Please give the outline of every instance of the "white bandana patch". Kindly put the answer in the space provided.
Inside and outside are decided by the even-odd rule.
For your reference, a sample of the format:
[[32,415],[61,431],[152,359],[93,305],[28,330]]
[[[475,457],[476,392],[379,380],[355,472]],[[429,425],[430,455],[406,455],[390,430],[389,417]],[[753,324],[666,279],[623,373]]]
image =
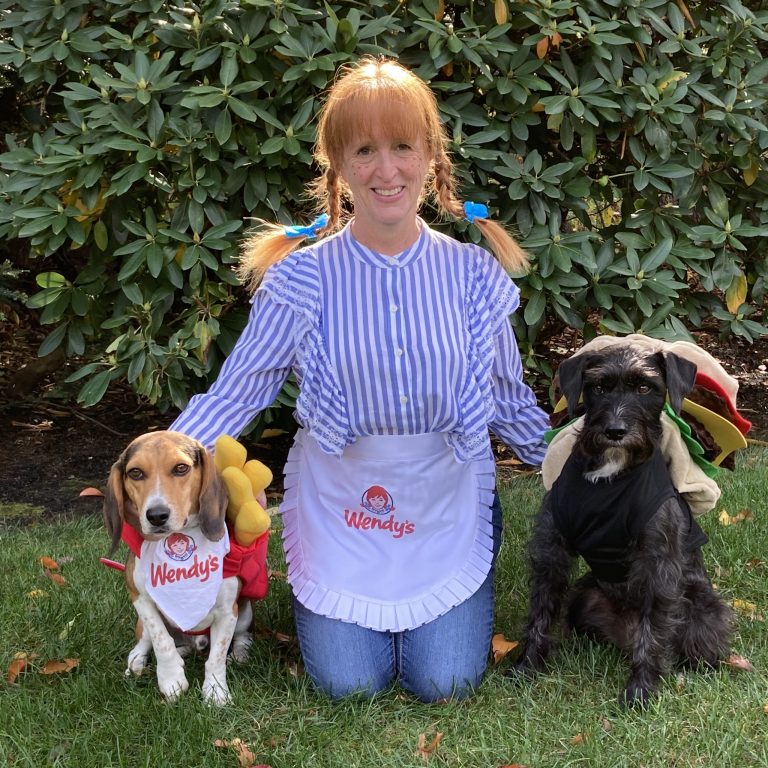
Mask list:
[[222,584],[224,558],[229,550],[229,537],[227,531],[220,541],[212,542],[203,535],[199,528],[173,533],[158,541],[143,541],[141,548],[141,556],[138,562],[143,571],[147,591],[162,613],[181,629],[185,631],[193,629],[206,617],[213,607]]

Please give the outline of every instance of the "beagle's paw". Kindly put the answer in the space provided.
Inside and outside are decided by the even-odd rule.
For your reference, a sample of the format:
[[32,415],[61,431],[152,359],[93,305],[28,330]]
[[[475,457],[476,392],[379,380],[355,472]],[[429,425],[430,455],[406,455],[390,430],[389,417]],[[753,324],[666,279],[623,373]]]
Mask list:
[[253,641],[249,633],[243,633],[234,635],[231,649],[227,658],[237,663],[244,663],[248,660],[251,646]]
[[161,693],[168,702],[175,702],[189,688],[189,684],[184,673],[182,657],[178,657],[178,662],[174,661],[163,663],[158,662],[157,673],[158,685]]
[[206,703],[216,706],[224,706],[230,704],[232,701],[226,681],[222,683],[215,679],[210,680],[206,678],[203,685],[203,698]]
[[140,645],[136,645],[131,651],[128,656],[127,665],[125,672],[125,676],[140,676],[146,672],[148,667],[149,654]]

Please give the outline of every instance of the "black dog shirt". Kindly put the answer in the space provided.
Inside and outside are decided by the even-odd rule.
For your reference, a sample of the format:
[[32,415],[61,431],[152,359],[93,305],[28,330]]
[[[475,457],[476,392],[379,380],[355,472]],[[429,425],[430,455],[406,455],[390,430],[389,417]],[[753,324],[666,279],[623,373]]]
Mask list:
[[693,518],[688,505],[673,485],[663,456],[657,448],[650,460],[619,475],[610,481],[600,479],[594,483],[584,478],[585,468],[583,458],[573,453],[565,463],[560,475],[553,485],[550,500],[555,526],[573,550],[583,557],[597,578],[604,581],[615,582],[625,581],[628,574],[628,556],[632,543],[665,501],[677,497],[682,508],[687,512],[689,526],[684,541],[685,551],[693,551],[707,542],[707,536]]

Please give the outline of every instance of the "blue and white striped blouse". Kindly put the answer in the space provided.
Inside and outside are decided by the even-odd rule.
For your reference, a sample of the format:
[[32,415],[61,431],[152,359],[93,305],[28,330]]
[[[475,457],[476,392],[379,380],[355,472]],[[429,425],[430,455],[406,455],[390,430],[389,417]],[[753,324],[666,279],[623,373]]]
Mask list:
[[170,428],[191,435],[210,447],[221,433],[237,436],[257,413],[272,403],[292,369],[301,387],[295,416],[326,452],[339,454],[360,435],[446,433],[458,461],[487,457],[490,445],[488,426],[526,462],[539,465],[544,455],[543,434],[549,422],[523,378],[519,353],[508,318],[519,304],[519,291],[490,253],[435,232],[422,222],[420,237],[399,256],[382,256],[354,240],[349,225],[337,234],[295,252],[269,269],[253,298],[249,322],[207,394],[196,395]]

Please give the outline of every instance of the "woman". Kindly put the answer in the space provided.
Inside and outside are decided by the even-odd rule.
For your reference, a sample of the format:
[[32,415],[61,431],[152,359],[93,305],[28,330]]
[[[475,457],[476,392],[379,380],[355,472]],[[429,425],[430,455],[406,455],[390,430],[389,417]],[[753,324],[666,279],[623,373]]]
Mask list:
[[[292,369],[301,385],[295,417],[301,426],[285,467],[284,541],[298,637],[307,673],[318,687],[335,698],[354,693],[371,695],[397,680],[424,702],[467,696],[479,682],[487,664],[494,609],[493,562],[499,545],[500,517],[488,426],[529,464],[542,462],[547,419],[522,379],[522,367],[508,316],[518,305],[518,291],[500,264],[522,270],[527,257],[500,225],[464,206],[500,259],[431,230],[417,214],[424,193],[431,193],[443,214],[463,216],[434,96],[425,83],[394,61],[367,59],[343,70],[329,93],[319,118],[315,158],[323,172],[312,189],[327,214],[308,228],[271,228],[247,241],[240,270],[243,281],[255,290],[249,322],[209,393],[194,397],[172,427],[211,445],[222,432],[236,436],[257,413],[271,403]],[[340,232],[344,196],[355,212]],[[301,238],[330,235],[297,251]]]

